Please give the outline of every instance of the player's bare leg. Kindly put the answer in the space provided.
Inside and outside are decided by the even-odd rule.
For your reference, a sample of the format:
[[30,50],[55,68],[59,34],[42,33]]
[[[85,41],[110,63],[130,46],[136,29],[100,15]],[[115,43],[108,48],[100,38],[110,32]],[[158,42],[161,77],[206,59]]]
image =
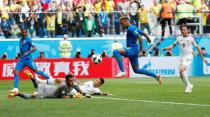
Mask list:
[[125,56],[125,52],[126,53],[124,49],[117,49],[113,51],[113,53],[118,63],[119,69],[120,67],[120,72],[116,74],[115,78],[116,77],[118,78],[121,77],[125,77],[126,75],[126,71],[125,73],[123,63],[122,56]]
[[189,79],[187,73],[187,66],[185,65],[181,65],[180,68],[180,76],[185,84],[185,92],[187,93],[191,93],[193,88],[193,86],[189,81]]
[[159,74],[158,74],[156,75],[156,79],[161,86],[163,82],[161,75]]

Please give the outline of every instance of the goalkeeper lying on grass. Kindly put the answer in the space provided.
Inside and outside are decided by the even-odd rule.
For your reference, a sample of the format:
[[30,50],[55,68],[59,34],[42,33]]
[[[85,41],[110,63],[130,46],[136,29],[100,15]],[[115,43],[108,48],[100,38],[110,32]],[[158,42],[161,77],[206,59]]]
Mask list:
[[[32,81],[34,86],[37,90],[37,92],[33,94],[29,94],[15,93],[10,93],[8,94],[8,98],[10,98],[18,96],[25,99],[34,99],[51,98],[81,98],[82,95],[86,95],[85,94],[81,92],[81,91],[77,85],[75,85],[74,81],[74,77],[71,73],[65,76],[65,80],[60,82],[59,85],[42,84],[38,82],[34,76],[32,75],[30,71],[26,71],[25,73],[29,76]],[[72,91],[73,89],[77,91],[78,92],[77,94],[69,95]]]
[[[95,81],[88,81],[84,83],[80,83],[80,81],[75,78],[72,79],[74,79],[74,83],[79,86],[75,88],[67,95],[74,95],[78,93],[82,93],[83,94],[95,96],[95,95],[108,96],[112,96],[112,94],[102,92],[99,88],[100,87],[105,83],[105,80],[102,78],[100,78]],[[50,80],[43,80],[41,79],[36,75],[32,77],[39,83],[43,84],[58,85],[64,81],[66,80],[63,79],[57,79],[59,78],[55,79],[51,78]],[[82,92],[77,92],[80,91]],[[76,89],[77,88],[79,89]]]

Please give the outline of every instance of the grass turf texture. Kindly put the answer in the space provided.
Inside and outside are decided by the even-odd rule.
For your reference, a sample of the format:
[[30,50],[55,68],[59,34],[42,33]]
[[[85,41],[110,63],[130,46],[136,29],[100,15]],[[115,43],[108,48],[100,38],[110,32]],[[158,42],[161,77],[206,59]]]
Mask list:
[[[178,78],[168,78],[164,79],[164,84],[160,87],[155,80],[151,78],[133,79],[106,79],[105,85],[101,87],[102,91],[108,92],[113,94],[114,96],[102,98],[82,99],[35,99],[27,100],[17,97],[13,99],[7,99],[6,95],[8,90],[12,89],[12,85],[13,81],[0,81],[0,117],[60,117],[64,116],[79,117],[170,117],[209,117],[210,113],[210,78],[204,77],[198,77],[189,79],[194,85],[193,92],[189,94],[184,93],[184,87],[182,81]],[[20,81],[20,91],[28,93],[35,91],[30,81]],[[156,101],[154,102],[148,102],[150,101]]]

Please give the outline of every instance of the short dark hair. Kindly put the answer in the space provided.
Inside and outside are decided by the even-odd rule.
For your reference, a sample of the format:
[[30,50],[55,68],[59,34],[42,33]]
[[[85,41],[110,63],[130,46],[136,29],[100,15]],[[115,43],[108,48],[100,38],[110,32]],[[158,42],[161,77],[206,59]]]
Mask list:
[[120,21],[125,19],[128,20],[130,19],[126,16],[121,16],[119,20],[120,20]]
[[180,31],[183,27],[187,27],[185,28],[189,29],[189,26],[185,24],[184,24],[180,26]]
[[67,74],[65,77],[66,81],[67,81],[75,76],[71,73]]
[[201,47],[201,50],[205,50],[205,47]]
[[104,85],[105,81],[103,78],[99,78],[99,79],[102,85],[103,83]]

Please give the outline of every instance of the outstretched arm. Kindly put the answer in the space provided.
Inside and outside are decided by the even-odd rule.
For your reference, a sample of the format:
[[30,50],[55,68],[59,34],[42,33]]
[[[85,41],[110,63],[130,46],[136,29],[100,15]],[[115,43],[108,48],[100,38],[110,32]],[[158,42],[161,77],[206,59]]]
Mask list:
[[31,53],[37,50],[37,47],[34,45],[32,45],[32,49],[31,49],[25,53],[24,52],[23,57],[26,56]]
[[207,64],[207,60],[205,60],[203,55],[199,46],[195,46],[197,50],[199,53],[199,54],[204,62]]
[[163,51],[167,50],[171,51],[171,49],[175,47],[177,45],[177,41],[176,40],[173,44],[167,47],[162,49]]

